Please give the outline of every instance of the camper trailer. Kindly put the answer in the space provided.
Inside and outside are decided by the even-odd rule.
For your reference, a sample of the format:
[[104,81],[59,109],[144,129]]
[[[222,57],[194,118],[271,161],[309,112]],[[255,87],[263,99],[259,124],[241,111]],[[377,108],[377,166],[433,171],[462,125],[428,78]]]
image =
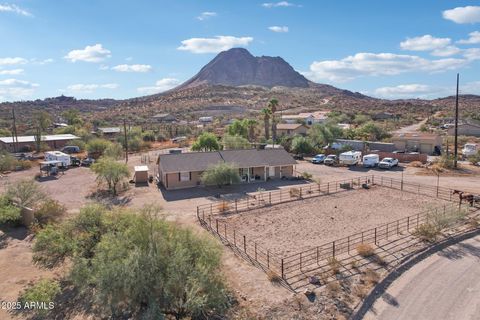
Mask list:
[[378,154],[370,154],[363,156],[363,162],[362,160],[363,166],[364,167],[376,167],[380,161],[379,156]]
[[50,152],[45,152],[45,161],[61,161],[63,167],[67,167],[71,165],[71,160],[70,155],[64,153],[59,151],[48,151]]
[[347,152],[341,153],[339,157],[339,163],[343,165],[349,165],[347,166],[357,165],[361,160],[361,152],[357,151],[349,151]]

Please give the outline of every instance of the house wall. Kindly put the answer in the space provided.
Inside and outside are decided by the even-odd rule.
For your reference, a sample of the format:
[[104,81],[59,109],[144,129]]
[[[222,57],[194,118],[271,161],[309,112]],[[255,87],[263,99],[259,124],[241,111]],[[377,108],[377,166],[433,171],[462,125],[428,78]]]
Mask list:
[[260,176],[260,180],[264,180],[265,178],[265,168],[263,167],[256,167],[254,168],[253,169],[253,177],[257,176],[256,175]]
[[290,136],[298,134],[301,135],[306,135],[308,130],[306,127],[302,126],[294,130],[281,129],[277,129],[277,135],[280,136],[286,135]]
[[191,172],[191,179],[188,181],[180,181],[179,177],[179,173],[171,173],[163,174],[162,183],[166,189],[171,190],[171,189],[175,189],[188,188],[197,186],[200,182],[200,177],[203,172]]
[[[289,177],[293,176],[293,165],[288,165],[290,166],[279,166],[275,167],[275,176],[274,178],[281,178],[282,176]],[[274,177],[270,177],[272,178]]]
[[[480,127],[479,127],[466,124],[462,125],[459,125],[458,128],[458,134],[461,135],[471,136],[480,137]],[[448,130],[448,134],[450,135],[454,135],[454,128],[452,128]]]
[[[50,150],[53,150],[60,149],[67,145],[67,143],[71,140],[56,140],[52,141],[42,141],[42,144],[46,144]],[[29,148],[32,150],[36,150],[36,142],[19,142],[17,145],[17,152],[21,152],[22,149]],[[6,143],[0,142],[0,145],[1,149],[6,150],[10,152],[14,152],[14,144],[12,143]]]
[[393,142],[397,150],[416,151],[428,154],[433,154],[435,146],[442,147],[442,142],[441,137],[439,137],[435,139],[394,139]]

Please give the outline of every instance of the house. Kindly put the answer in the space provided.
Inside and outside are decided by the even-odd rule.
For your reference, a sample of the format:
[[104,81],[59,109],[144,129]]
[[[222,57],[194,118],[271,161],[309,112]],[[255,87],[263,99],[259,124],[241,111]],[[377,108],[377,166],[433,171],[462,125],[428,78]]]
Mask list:
[[417,133],[401,133],[397,134],[392,137],[392,142],[394,143],[396,150],[404,151],[409,152],[418,152],[426,154],[432,155],[441,151],[442,143],[442,138],[440,135],[428,133]]
[[356,140],[340,139],[336,139],[332,144],[331,148],[334,150],[339,150],[345,147],[353,149],[351,150],[364,152],[371,151],[392,152],[396,150],[395,144],[391,143],[378,142],[368,141]]
[[305,113],[301,113],[294,115],[282,115],[282,121],[286,123],[304,123],[309,126],[314,124],[317,123],[324,123],[328,119],[328,115],[329,111],[318,111],[316,112]]
[[229,150],[210,152],[193,152],[174,154],[160,154],[157,161],[158,169],[158,179],[167,190],[186,188],[202,185],[201,178],[202,173],[210,167],[219,163],[229,163],[236,167],[243,182],[248,183],[255,181],[265,181],[269,179],[279,179],[283,177],[293,177],[295,161],[284,149],[273,149],[263,150],[250,149],[246,150]]
[[[18,136],[14,141],[13,137],[9,136],[10,137],[0,137],[0,149],[6,150],[10,152],[24,152],[34,150],[36,147],[36,143],[35,136]],[[59,149],[65,146],[69,141],[73,140],[80,139],[79,137],[71,134],[57,134],[55,135],[45,135],[41,137],[41,142],[46,144],[51,149]]]
[[102,136],[103,137],[110,140],[115,139],[121,132],[121,128],[119,127],[99,127],[95,133]]
[[[480,137],[480,121],[470,120],[466,120],[466,121],[460,124],[458,124],[458,135],[472,136],[479,137]],[[454,135],[455,133],[455,129],[456,128],[452,127],[448,130],[448,134],[450,135]]]
[[205,124],[213,122],[213,117],[209,116],[202,116],[204,117],[200,117],[198,121],[202,124]]
[[156,122],[163,123],[171,123],[176,121],[176,118],[172,115],[168,113],[161,113],[157,114],[152,117]]
[[287,135],[288,136],[300,135],[305,136],[307,133],[308,129],[309,128],[304,125],[300,123],[280,123],[276,125],[277,135],[280,136],[278,137]]

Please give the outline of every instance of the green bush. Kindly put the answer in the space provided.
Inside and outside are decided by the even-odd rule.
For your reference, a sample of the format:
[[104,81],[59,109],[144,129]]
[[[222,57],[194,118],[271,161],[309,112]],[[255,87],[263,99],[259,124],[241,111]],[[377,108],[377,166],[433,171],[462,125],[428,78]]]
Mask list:
[[9,153],[5,151],[1,151],[0,154],[0,172],[9,171],[14,170],[15,168],[16,163],[16,159]]
[[21,209],[13,205],[13,204],[10,198],[4,195],[0,196],[0,226],[1,224],[10,223],[18,223],[21,218]]
[[44,317],[48,312],[49,310],[54,308],[54,302],[55,298],[61,291],[58,281],[50,279],[42,279],[25,289],[20,295],[19,300],[23,305],[30,305],[34,304],[37,306],[42,305],[42,308],[34,308],[34,312],[40,317]]
[[238,169],[229,164],[225,163],[220,163],[210,167],[202,173],[201,178],[202,182],[206,185],[215,185],[219,187],[223,185],[228,185],[238,183],[241,181],[238,171]]
[[112,143],[105,149],[103,155],[104,157],[108,157],[117,160],[122,159],[124,155],[124,151],[121,145],[117,143]]
[[304,137],[300,136],[297,136],[293,138],[291,146],[292,151],[296,153],[297,154],[307,154],[305,155],[311,154],[314,152],[314,148],[310,140]]
[[100,157],[104,152],[111,144],[111,142],[107,140],[98,138],[96,138],[89,141],[86,146],[86,149],[90,155],[95,155],[95,157]]
[[36,221],[40,226],[44,226],[50,223],[58,222],[61,217],[66,211],[66,207],[61,204],[57,201],[52,199],[47,199],[40,204],[38,208],[34,212],[34,216]]
[[33,180],[21,180],[7,186],[6,194],[11,200],[17,204],[22,207],[35,208],[40,202],[46,198],[46,196],[44,192],[38,184],[38,183]]
[[66,146],[75,146],[79,147],[80,151],[84,151],[86,148],[86,144],[83,140],[77,139],[73,140],[71,140],[66,143]]
[[96,162],[91,166],[91,170],[97,174],[97,180],[106,182],[108,186],[109,191],[113,192],[113,195],[117,195],[117,187],[120,182],[129,176],[129,170],[127,165],[123,163],[118,162],[114,159],[102,157]]

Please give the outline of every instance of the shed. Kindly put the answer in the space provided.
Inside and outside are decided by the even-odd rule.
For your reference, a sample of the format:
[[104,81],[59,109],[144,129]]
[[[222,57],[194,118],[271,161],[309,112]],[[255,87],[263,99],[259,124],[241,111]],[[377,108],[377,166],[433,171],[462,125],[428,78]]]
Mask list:
[[148,166],[135,166],[134,169],[135,173],[134,177],[135,183],[148,183]]

